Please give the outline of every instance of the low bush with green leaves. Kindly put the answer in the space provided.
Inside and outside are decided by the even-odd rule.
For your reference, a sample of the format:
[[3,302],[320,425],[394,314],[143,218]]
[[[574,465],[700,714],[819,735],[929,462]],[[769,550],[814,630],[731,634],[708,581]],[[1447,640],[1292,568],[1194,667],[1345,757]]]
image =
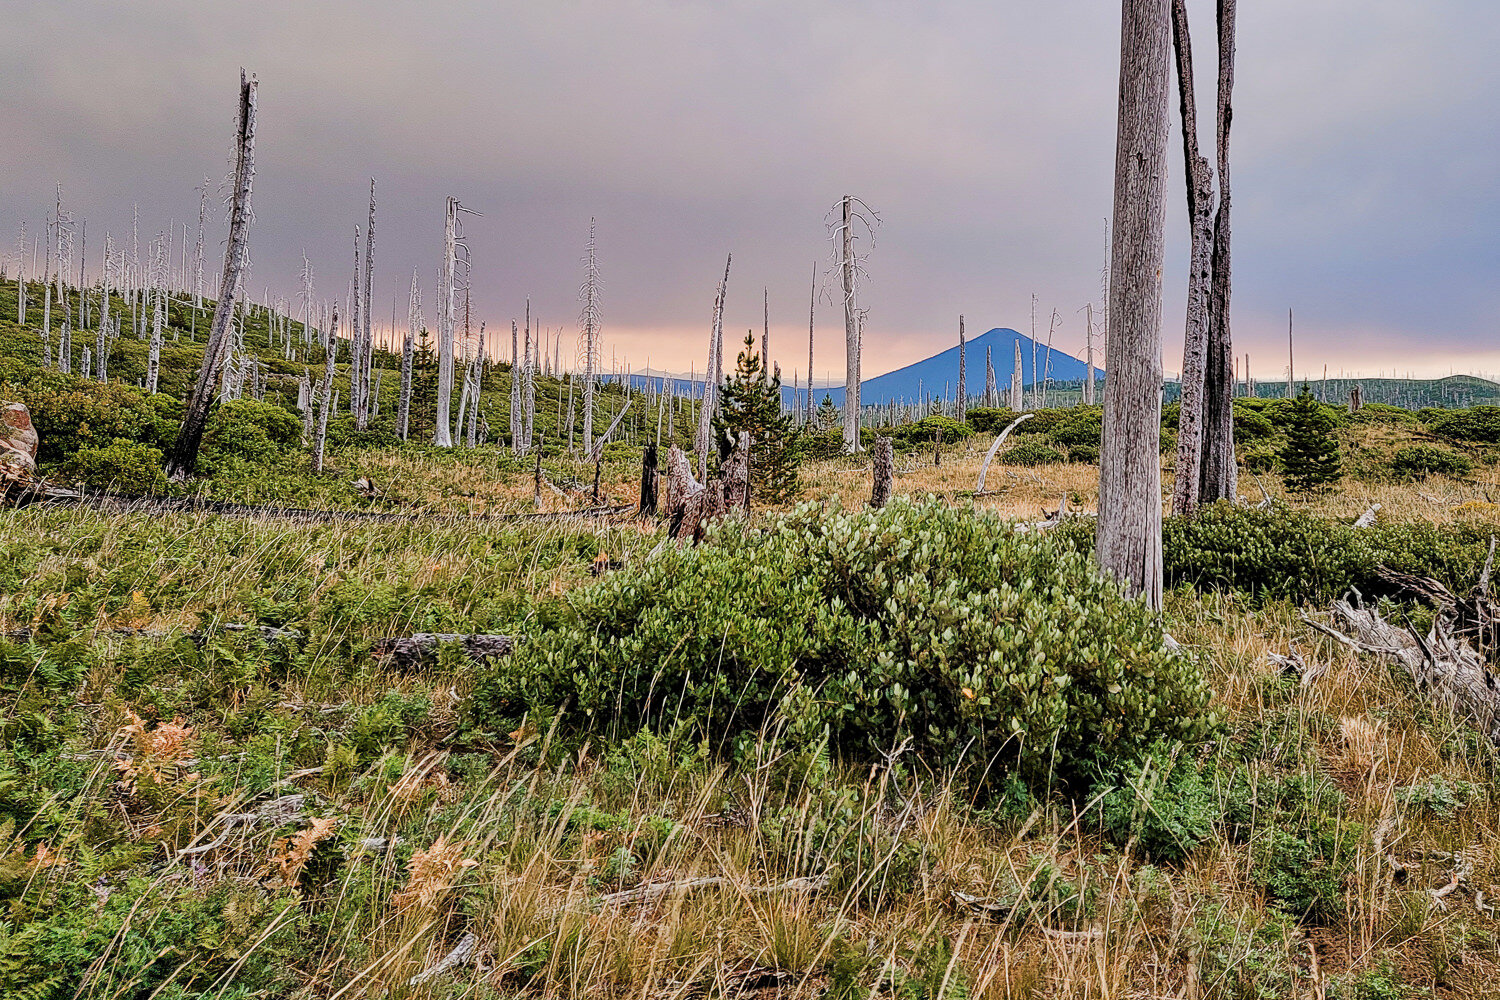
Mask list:
[[1085,555],[1043,537],[1019,534],[994,517],[896,502],[881,511],[822,511],[807,505],[757,531],[739,522],[724,523],[700,548],[665,548],[639,568],[572,595],[569,620],[524,645],[514,660],[481,676],[470,706],[471,719],[488,730],[509,727],[526,712],[545,719],[565,710],[573,724],[613,737],[690,721],[720,746],[772,725],[807,743],[826,738],[842,753],[868,757],[910,738],[935,762],[1016,765],[1027,775],[1072,777],[1095,754],[1127,757],[1157,738],[1195,740],[1210,730],[1209,692],[1197,663],[1164,648],[1160,621],[1104,577]]
[[1032,439],[1008,448],[997,456],[997,461],[1005,465],[1035,466],[1065,463],[1067,457],[1063,452],[1041,440]]
[[1490,443],[1500,443],[1500,406],[1483,405],[1461,410],[1424,410],[1419,416],[1423,417],[1427,427],[1433,434],[1451,441]]
[[1388,461],[1389,469],[1398,477],[1412,479],[1424,479],[1433,474],[1464,478],[1473,472],[1473,462],[1467,456],[1449,449],[1423,444],[1413,444],[1396,449]]
[[117,439],[106,446],[83,446],[73,453],[61,466],[58,473],[64,479],[87,488],[132,496],[141,496],[164,492],[167,484],[163,471],[163,454],[161,450],[146,444]]

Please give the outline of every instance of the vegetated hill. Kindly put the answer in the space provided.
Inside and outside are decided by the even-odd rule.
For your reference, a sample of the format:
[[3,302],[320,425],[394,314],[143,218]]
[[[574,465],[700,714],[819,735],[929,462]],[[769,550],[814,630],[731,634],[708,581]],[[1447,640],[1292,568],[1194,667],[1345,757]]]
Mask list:
[[[1500,384],[1480,377],[1467,375],[1452,375],[1437,379],[1353,378],[1332,378],[1325,380],[1297,380],[1293,385],[1297,392],[1305,382],[1314,397],[1330,404],[1346,404],[1353,386],[1359,385],[1363,402],[1398,406],[1414,410],[1426,407],[1441,408],[1464,408],[1481,405],[1500,405]],[[1256,382],[1253,387],[1255,397],[1267,399],[1287,398],[1286,381]],[[1171,402],[1180,398],[1180,382],[1172,381],[1166,384],[1165,401]],[[1244,394],[1242,384],[1236,388],[1236,395]]]

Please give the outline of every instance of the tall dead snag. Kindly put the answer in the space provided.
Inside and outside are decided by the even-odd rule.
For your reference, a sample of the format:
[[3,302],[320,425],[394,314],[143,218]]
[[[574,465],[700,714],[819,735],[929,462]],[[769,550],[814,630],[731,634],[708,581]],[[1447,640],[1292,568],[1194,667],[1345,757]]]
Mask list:
[[650,517],[656,514],[658,506],[658,446],[654,443],[648,443],[643,450],[642,476],[640,486],[640,503],[638,513],[640,517]]
[[870,507],[881,508],[889,502],[892,493],[894,476],[894,454],[893,441],[890,437],[880,436],[875,439],[873,450],[872,487]]
[[589,236],[584,259],[585,278],[580,292],[584,302],[581,320],[584,327],[583,416],[582,436],[583,448],[587,452],[593,448],[593,417],[596,381],[598,377],[600,357],[599,343],[601,320],[599,296],[599,273],[594,219],[591,218]]
[[1012,377],[1010,391],[1010,409],[1018,412],[1024,407],[1023,391],[1022,353],[1018,338],[1014,343],[1015,350]]
[[833,233],[835,262],[840,278],[844,310],[846,341],[846,368],[843,437],[844,450],[849,453],[861,451],[860,436],[861,334],[856,297],[857,265],[854,250],[854,221],[856,217],[851,196],[845,194],[840,203],[841,218]]
[[1185,166],[1187,208],[1190,226],[1190,257],[1182,372],[1179,430],[1172,504],[1173,513],[1188,515],[1198,506],[1203,448],[1204,365],[1207,348],[1208,301],[1213,224],[1213,173],[1209,163],[1199,150],[1191,43],[1185,0],[1172,0],[1172,33],[1176,64]]
[[312,466],[314,473],[321,473],[323,469],[326,438],[330,412],[336,405],[336,396],[333,392],[333,381],[336,364],[338,316],[337,307],[334,306],[328,325],[328,348],[325,354],[325,368],[319,395],[320,406],[317,432],[313,447]]
[[370,381],[373,352],[373,335],[371,318],[373,310],[373,258],[375,243],[375,220],[376,212],[375,179],[371,177],[368,224],[366,230],[366,246],[363,275],[363,293],[364,309],[361,317],[362,325],[358,334],[361,350],[357,352],[352,369],[358,383],[358,401],[357,428],[361,430],[367,429],[371,414]]
[[1142,597],[1151,609],[1160,610],[1163,584],[1159,447],[1161,382],[1161,271],[1164,253],[1164,188],[1169,131],[1170,51],[1169,0],[1122,0],[1121,52],[1108,352],[1111,374],[1105,385],[1096,553],[1102,568],[1120,580],[1128,593]]
[[403,346],[400,396],[398,405],[397,432],[400,439],[404,441],[408,438],[411,395],[413,382],[415,341],[416,331],[421,321],[421,305],[417,271],[414,267],[410,289],[408,320]]
[[998,405],[998,395],[995,372],[992,361],[992,345],[986,345],[985,352],[985,382],[984,403],[985,407],[994,407]]
[[725,511],[730,512],[742,511],[748,512],[750,508],[750,462],[751,434],[746,431],[740,431],[737,436],[736,443],[721,471],[721,480]]
[[247,78],[242,68],[236,150],[236,163],[228,243],[221,283],[221,292],[216,304],[200,372],[188,398],[181,427],[166,459],[165,471],[173,480],[183,480],[193,472],[213,397],[213,388],[230,342],[230,325],[237,297],[241,294],[242,276],[248,261],[248,230],[252,182],[254,173],[253,152],[256,116],[256,78]]
[[712,446],[712,419],[717,410],[718,386],[723,377],[721,368],[722,360],[722,327],[724,303],[727,292],[727,281],[732,261],[732,253],[726,257],[725,273],[717,292],[712,316],[707,365],[699,413],[699,420],[695,438],[695,448],[700,478],[707,479],[708,456]]
[[813,361],[815,307],[817,295],[817,266],[815,261],[813,267],[810,296],[809,319],[809,332],[808,375],[806,405],[806,417],[805,421],[808,426],[813,426],[815,412],[813,390]]
[[454,313],[455,276],[457,260],[457,231],[459,204],[458,199],[450,196],[446,199],[445,220],[445,238],[437,298],[439,311],[438,364],[438,392],[433,445],[452,449],[453,443],[450,410],[454,379],[455,320]]
[[957,393],[957,406],[955,417],[959,422],[964,422],[966,418],[967,396],[966,367],[966,348],[964,318],[961,314],[959,320],[959,363]]
[[1234,364],[1229,312],[1231,285],[1229,137],[1232,114],[1232,95],[1235,46],[1236,0],[1217,0],[1218,81],[1216,143],[1219,196],[1214,222],[1205,370],[1203,458],[1199,501],[1206,503],[1221,499],[1235,499],[1237,492],[1237,469],[1233,439],[1233,401]]

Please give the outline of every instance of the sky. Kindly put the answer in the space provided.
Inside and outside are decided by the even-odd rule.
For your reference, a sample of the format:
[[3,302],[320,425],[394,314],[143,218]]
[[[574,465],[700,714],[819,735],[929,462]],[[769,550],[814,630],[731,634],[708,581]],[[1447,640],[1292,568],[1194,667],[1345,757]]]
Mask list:
[[[809,299],[817,272],[815,376],[843,381],[842,319],[834,305],[826,217],[842,194],[856,195],[880,215],[859,301],[867,310],[864,374],[885,372],[953,345],[961,313],[971,333],[1006,325],[1030,333],[1033,295],[1043,339],[1056,309],[1055,347],[1080,355],[1085,345],[1084,305],[1099,302],[1112,194],[1120,15],[1118,3],[864,0],[541,0],[457,3],[382,1],[284,2],[13,0],[0,33],[0,249],[11,254],[20,222],[39,233],[59,183],[74,218],[87,221],[91,270],[106,231],[126,241],[137,208],[142,238],[196,218],[203,177],[217,189],[228,171],[240,66],[260,80],[250,294],[296,298],[303,251],[314,264],[318,295],[342,300],[353,270],[352,230],[366,218],[369,178],[377,179],[376,324],[404,323],[408,285],[417,268],[431,325],[446,195],[469,207],[473,323],[503,331],[527,308],[574,353],[579,334],[581,259],[593,219],[603,285],[604,357],[638,368],[703,371],[715,287],[733,253],[726,308],[726,350],[770,314],[773,360],[806,376]],[[1288,308],[1293,310],[1297,375],[1500,373],[1500,60],[1500,10],[1489,0],[1261,0],[1240,5],[1231,170],[1234,244],[1233,343],[1262,382],[1286,377]],[[1164,287],[1164,365],[1175,373],[1181,358],[1187,231],[1174,95]],[[1191,0],[1202,147],[1212,153],[1215,58],[1213,3]],[[211,261],[228,230],[220,207],[210,219]]]

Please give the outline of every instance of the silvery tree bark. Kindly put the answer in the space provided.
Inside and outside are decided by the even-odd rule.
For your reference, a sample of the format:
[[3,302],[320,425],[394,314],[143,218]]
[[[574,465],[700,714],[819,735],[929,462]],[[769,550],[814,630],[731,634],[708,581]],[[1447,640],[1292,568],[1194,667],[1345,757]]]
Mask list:
[[439,364],[434,441],[436,447],[453,448],[450,408],[454,376],[454,283],[457,248],[457,224],[458,200],[451,196],[446,199],[445,224],[445,242],[438,289],[439,327]]
[[1205,365],[1203,466],[1200,483],[1200,501],[1205,503],[1237,497],[1237,468],[1233,438],[1233,352],[1230,325],[1231,270],[1229,140],[1231,122],[1236,10],[1236,0],[1217,0],[1218,79],[1216,145],[1219,197],[1214,223],[1208,322],[1208,342]]
[[522,431],[522,366],[520,360],[520,345],[518,324],[512,320],[512,357],[510,379],[509,425],[511,437],[511,450],[514,455],[519,456],[523,454],[524,446]]
[[403,345],[401,385],[398,407],[397,434],[402,441],[407,440],[409,429],[410,407],[414,369],[415,334],[421,320],[420,292],[417,270],[414,266],[409,297],[408,323]]
[[599,341],[601,320],[595,220],[591,218],[589,236],[584,260],[585,278],[581,291],[584,302],[583,313],[581,318],[584,330],[583,414],[582,441],[585,452],[593,448],[593,418],[595,387],[599,366]]
[[817,280],[817,266],[816,261],[813,265],[810,296],[809,319],[809,329],[808,378],[806,404],[806,424],[810,426],[814,422],[813,371],[814,323],[817,292],[816,288]]
[[1107,348],[1111,374],[1105,388],[1096,553],[1101,567],[1120,581],[1128,593],[1142,598],[1153,611],[1161,608],[1163,574],[1159,443],[1161,384],[1161,271],[1164,253],[1164,191],[1170,120],[1170,0],[1122,0],[1121,53],[1110,304],[1111,326]]
[[477,446],[478,423],[485,359],[485,340],[484,336],[485,324],[481,322],[478,351],[474,367],[473,379],[472,400],[466,431],[466,444],[471,450]]
[[302,445],[305,447],[311,444],[314,427],[313,388],[311,380],[310,369],[305,367],[304,374],[299,378],[298,393],[298,407],[303,416],[302,437]]
[[193,308],[195,312],[202,308],[204,265],[204,234],[207,206],[207,195],[210,179],[205,175],[200,191],[200,204],[198,222],[198,230],[193,262],[194,272],[193,278],[194,294]]
[[528,332],[526,336],[525,355],[526,353],[523,404],[523,420],[522,433],[528,448],[532,447],[535,428],[536,378],[539,359],[537,353],[541,347],[539,341]]
[[712,419],[716,411],[718,383],[722,377],[720,367],[722,356],[722,329],[723,309],[727,291],[727,281],[732,261],[731,253],[726,260],[725,274],[718,288],[712,317],[708,356],[708,366],[706,370],[695,445],[700,478],[706,481],[709,451],[712,447]]
[[1172,501],[1172,512],[1181,515],[1190,514],[1198,505],[1203,449],[1204,364],[1207,345],[1208,300],[1213,219],[1213,172],[1206,158],[1199,152],[1193,66],[1186,0],[1172,0],[1172,33],[1176,63],[1185,165],[1186,194],[1190,233],[1189,274],[1184,341],[1179,426]]
[[851,453],[860,452],[860,371],[861,335],[857,315],[854,253],[853,248],[853,216],[851,196],[845,195],[841,202],[841,223],[839,237],[838,267],[842,285],[846,340],[846,375],[843,435],[844,451]]
[[355,418],[357,427],[361,418],[360,364],[363,357],[362,334],[362,282],[360,236],[360,227],[355,225],[353,241],[354,267],[350,295],[351,306],[350,317],[350,339],[351,345],[349,371],[349,395],[350,415]]
[[232,201],[229,238],[221,284],[221,294],[216,304],[201,368],[186,405],[182,425],[167,457],[166,470],[169,477],[180,480],[191,474],[195,465],[212,398],[213,385],[229,345],[229,332],[234,306],[248,258],[248,230],[252,182],[254,173],[253,152],[256,115],[256,79],[247,79],[242,69],[234,190]]
[[996,375],[992,361],[992,345],[986,345],[985,354],[985,365],[986,373],[985,382],[984,403],[985,407],[994,407],[998,405],[998,393]]
[[1023,385],[1022,354],[1018,338],[1014,343],[1015,353],[1010,392],[1010,408],[1016,412],[1020,412],[1024,407],[1023,392]]
[[44,291],[43,320],[42,325],[43,335],[50,338],[51,312],[52,291],[50,283],[44,283]]
[[1094,329],[1092,303],[1089,303],[1087,317],[1086,378],[1083,391],[1083,401],[1085,405],[1094,405],[1095,399]]
[[323,471],[325,447],[330,411],[337,407],[337,397],[333,390],[334,371],[336,366],[338,314],[336,305],[331,314],[328,325],[329,347],[325,354],[325,368],[319,395],[320,406],[317,431],[312,459],[312,467],[315,474]]
[[155,304],[153,320],[153,330],[149,350],[146,390],[148,395],[157,393],[160,363],[160,355],[164,337],[163,332],[164,316],[163,293],[159,287],[155,294]]
[[771,368],[771,362],[769,356],[769,307],[768,288],[763,288],[763,295],[764,321],[761,356],[763,380],[768,386],[771,382],[772,377]]
[[359,409],[356,425],[359,430],[367,429],[371,415],[370,384],[373,349],[372,315],[373,311],[373,259],[375,244],[375,219],[376,213],[375,178],[370,179],[369,213],[366,231],[366,246],[363,276],[363,295],[364,307],[360,332],[360,342],[362,350],[358,353],[355,369],[359,388]]
[[959,366],[955,418],[960,422],[964,422],[966,418],[967,400],[966,365],[966,348],[964,318],[962,313],[959,318]]

